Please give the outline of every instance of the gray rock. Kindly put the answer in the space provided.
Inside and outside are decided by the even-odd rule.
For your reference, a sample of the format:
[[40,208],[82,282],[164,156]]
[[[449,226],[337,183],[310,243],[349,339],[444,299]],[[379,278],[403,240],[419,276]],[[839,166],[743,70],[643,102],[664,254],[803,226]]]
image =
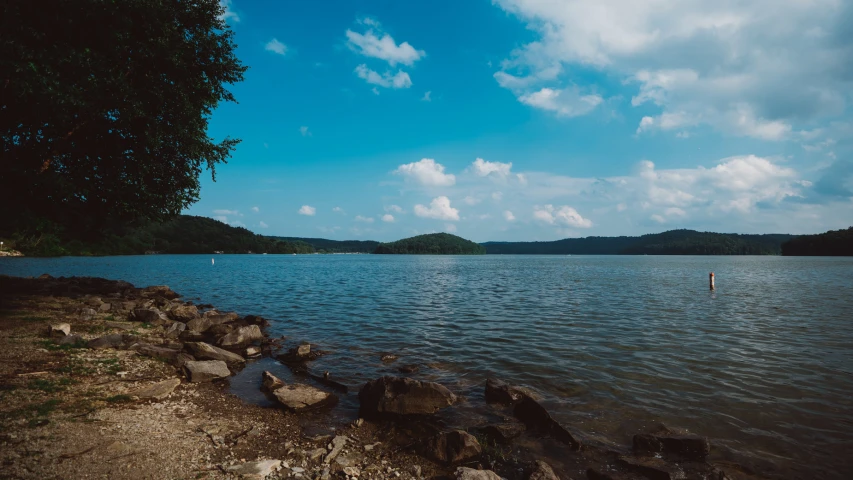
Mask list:
[[231,374],[225,362],[220,360],[211,360],[207,361],[187,361],[184,366],[187,376],[190,381],[195,383],[200,382],[205,382],[223,378],[227,378]]
[[150,287],[143,288],[141,292],[143,296],[150,297],[159,296],[168,299],[174,299],[180,297],[177,293],[173,291],[167,286],[148,286]]
[[543,461],[537,460],[534,464],[533,468],[527,480],[561,480],[555,473],[550,465]]
[[174,320],[186,323],[190,321],[200,317],[197,307],[193,305],[180,305],[171,309],[168,314],[169,317]]
[[338,435],[333,439],[331,443],[332,447],[328,455],[324,458],[324,463],[328,464],[338,456],[346,444],[351,440],[347,437],[342,435]]
[[170,338],[179,338],[181,333],[185,331],[187,327],[186,323],[175,321],[166,331],[166,336]]
[[296,355],[300,357],[305,357],[310,355],[311,351],[311,345],[309,344],[303,344],[299,346],[298,346],[296,350]]
[[518,423],[506,423],[502,424],[490,425],[483,428],[483,433],[497,442],[505,444],[518,437],[525,431],[525,425]]
[[492,378],[488,378],[485,389],[485,398],[488,403],[496,403],[500,404],[513,405],[521,401],[527,392],[524,389],[510,385],[503,381]]
[[137,324],[131,322],[109,321],[105,321],[104,323],[106,327],[111,328],[115,328],[124,330],[128,331],[136,328]]
[[403,415],[418,414],[432,414],[442,408],[452,405],[456,400],[456,396],[445,387],[437,383],[417,381],[412,379],[387,376],[368,382],[359,393],[359,398],[362,414],[366,416],[385,414]]
[[263,480],[281,466],[281,460],[258,460],[260,461],[249,462],[228,467],[227,472],[238,475],[245,479],[258,480]]
[[275,390],[284,386],[285,383],[268,371],[264,371],[262,374],[262,388],[266,391],[271,393]]
[[144,343],[138,343],[129,348],[142,355],[163,360],[174,363],[181,352],[181,348],[171,348],[163,346]]
[[128,318],[133,321],[155,324],[158,325],[170,323],[168,317],[158,309],[152,307],[150,308],[137,308],[132,311]]
[[71,331],[71,325],[68,323],[60,323],[58,324],[54,324],[49,327],[50,333],[51,335],[66,336],[70,335]]
[[525,395],[521,401],[515,405],[513,413],[520,420],[529,428],[543,432],[548,434],[575,450],[579,450],[582,447],[580,441],[564,427],[554,420],[544,407],[530,397]]
[[131,395],[144,399],[153,399],[160,400],[168,397],[181,382],[181,380],[177,378],[173,378],[146,386],[131,393]]
[[300,384],[289,384],[276,389],[271,393],[282,405],[291,410],[301,410],[309,407],[318,406],[326,403],[333,399],[333,395],[308,385]]
[[84,339],[81,336],[72,334],[61,338],[55,342],[59,345],[77,345],[86,343]]
[[91,308],[85,308],[81,310],[81,315],[85,318],[90,318],[94,317],[97,313],[97,311]]
[[241,365],[245,363],[245,359],[239,355],[203,342],[189,342],[184,345],[190,353],[192,353],[195,358],[202,360],[220,360],[232,365]]
[[352,466],[348,466],[343,469],[344,474],[345,474],[352,477],[358,477],[360,474],[360,470],[356,467]]
[[137,342],[137,337],[125,334],[110,334],[89,341],[87,346],[92,349],[98,349],[111,348],[122,349]]
[[325,448],[318,448],[314,450],[313,450],[308,454],[309,458],[313,461],[315,461],[324,456],[327,452]]
[[260,356],[262,352],[261,348],[252,346],[245,349],[245,356],[248,357],[253,357]]
[[423,451],[425,455],[437,461],[451,464],[468,461],[481,455],[482,449],[476,438],[472,435],[460,430],[456,430],[448,432],[442,433],[428,440],[425,444]]
[[237,347],[244,346],[254,341],[263,339],[263,335],[260,329],[257,325],[248,325],[250,326],[240,327],[235,331],[221,338],[218,343],[223,347]]
[[181,352],[176,356],[174,360],[171,361],[171,364],[179,368],[183,368],[186,363],[190,361],[195,361],[196,359],[191,355],[187,353]]
[[456,480],[501,480],[501,477],[491,470],[480,470],[464,467],[459,467],[455,472]]
[[104,303],[100,305],[98,309],[101,312],[107,312],[111,310],[111,304],[107,303]]

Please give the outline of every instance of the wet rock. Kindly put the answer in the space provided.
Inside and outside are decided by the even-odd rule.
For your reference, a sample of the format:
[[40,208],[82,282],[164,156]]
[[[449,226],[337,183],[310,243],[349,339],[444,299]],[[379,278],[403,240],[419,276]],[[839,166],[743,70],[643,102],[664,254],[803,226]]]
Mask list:
[[245,349],[245,356],[248,357],[255,357],[260,356],[262,352],[261,348],[252,346]]
[[442,408],[452,405],[456,400],[456,396],[445,387],[437,383],[418,381],[407,378],[385,376],[367,383],[359,393],[360,408],[363,415],[367,416],[385,414],[400,415],[423,414],[432,414]]
[[456,430],[443,433],[429,439],[425,444],[423,451],[425,455],[437,461],[450,464],[462,462],[478,457],[482,453],[482,449],[476,438],[472,435],[460,430]]
[[180,385],[181,380],[177,378],[173,378],[146,386],[131,393],[131,395],[144,399],[153,399],[160,400],[165,398],[173,392],[176,387]]
[[108,348],[123,349],[131,345],[137,341],[137,337],[125,334],[110,334],[88,341],[87,347],[93,349],[103,349]]
[[547,463],[538,459],[534,464],[529,476],[528,476],[527,480],[560,480],[560,478],[556,475],[551,466]]
[[221,338],[218,343],[221,347],[237,347],[244,346],[254,341],[262,339],[263,335],[260,329],[257,325],[249,325],[251,326],[241,327],[235,331]]
[[202,360],[219,360],[224,361],[230,365],[241,365],[245,364],[245,359],[239,355],[203,342],[189,342],[185,344],[185,348],[196,358]]
[[166,331],[166,336],[169,338],[179,338],[181,333],[185,331],[188,326],[184,323],[175,321]]
[[487,380],[485,391],[485,398],[488,403],[495,403],[509,405],[514,405],[522,401],[525,396],[530,396],[532,399],[532,395],[527,395],[527,390],[510,385],[503,381],[498,379],[491,378]]
[[455,472],[455,476],[456,480],[502,480],[501,477],[491,470],[480,470],[464,467],[459,467]]
[[529,428],[541,431],[550,435],[571,448],[577,450],[581,449],[581,444],[579,440],[564,427],[554,420],[544,407],[528,396],[524,395],[521,401],[514,408],[514,415],[520,420]]
[[291,410],[302,410],[311,407],[317,407],[325,405],[336,399],[333,395],[308,385],[300,384],[289,384],[275,389],[272,393],[275,398],[285,407]]
[[[242,324],[252,324],[257,325],[261,327],[269,326],[269,322],[262,317],[254,315],[246,315],[242,320]],[[236,321],[237,315],[233,313],[228,314],[230,315],[234,315]]]
[[63,337],[56,341],[57,345],[82,345],[86,343],[82,337],[78,335],[70,335]]
[[167,316],[159,310],[155,308],[136,308],[131,313],[128,318],[133,321],[155,324],[165,324],[170,322]]
[[616,461],[618,465],[630,471],[644,476],[651,480],[673,480],[683,478],[683,473],[674,466],[659,458],[651,457],[640,458],[623,456]]
[[324,458],[324,463],[328,464],[338,456],[346,444],[351,440],[347,437],[342,435],[338,435],[333,439],[331,443],[332,447],[328,455]]
[[233,312],[221,313],[215,310],[206,311],[202,316],[211,320],[215,324],[221,324],[233,322],[239,319],[239,315]]
[[167,286],[150,286],[142,289],[141,294],[146,297],[152,297],[157,296],[165,298],[170,300],[180,297],[177,293],[173,291]]
[[707,438],[701,436],[688,434],[684,435],[666,435],[638,434],[633,437],[633,449],[636,454],[643,455],[649,455],[662,454],[675,455],[690,460],[703,460],[710,454],[710,444]]
[[395,361],[399,358],[398,356],[392,353],[384,353],[380,355],[380,360],[384,363],[391,363]]
[[414,364],[410,364],[408,365],[404,365],[397,368],[397,371],[401,373],[408,374],[415,373],[419,371],[419,365]]
[[180,305],[171,309],[168,314],[169,317],[174,320],[186,323],[190,321],[200,317],[197,307],[193,305]]
[[586,473],[588,480],[635,480],[636,477],[616,472],[603,472],[594,468],[589,468]]
[[325,352],[313,350],[310,344],[302,344],[297,347],[289,349],[286,353],[278,356],[277,358],[284,363],[292,367],[294,366],[303,369],[306,362],[314,360],[322,356]]
[[284,382],[278,378],[268,371],[264,371],[262,374],[262,389],[270,393],[279,388],[284,386]]
[[520,436],[525,430],[525,425],[518,423],[506,423],[502,424],[490,425],[483,428],[483,433],[492,439],[496,442],[505,444],[509,443],[514,439]]
[[258,480],[262,480],[278,469],[282,463],[280,460],[258,460],[260,461],[249,462],[228,467],[227,471],[232,474],[239,475],[245,479]]
[[230,376],[230,372],[225,362],[220,360],[211,360],[207,361],[187,361],[184,366],[187,376],[190,381],[195,383],[200,382],[206,382],[222,378],[226,378]]
[[144,343],[138,343],[129,348],[142,355],[160,359],[171,363],[176,361],[177,357],[181,352],[181,348],[171,348],[163,346]]
[[55,336],[66,336],[70,335],[71,331],[71,325],[68,323],[60,323],[58,324],[53,324],[49,327],[49,331],[50,335]]

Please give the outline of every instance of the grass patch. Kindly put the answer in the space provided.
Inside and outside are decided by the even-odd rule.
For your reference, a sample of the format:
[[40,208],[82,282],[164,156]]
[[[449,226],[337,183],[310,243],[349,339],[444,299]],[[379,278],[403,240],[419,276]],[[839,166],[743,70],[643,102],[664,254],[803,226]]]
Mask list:
[[115,374],[120,371],[122,367],[118,359],[112,358],[114,359],[104,359],[95,361],[100,365],[106,367],[106,372],[110,374]]
[[110,314],[111,315],[107,315],[105,318],[106,321],[115,321],[116,319],[116,317],[114,315]]
[[141,327],[145,329],[150,329],[154,326],[151,323],[145,322],[141,324]]
[[93,334],[97,334],[106,331],[106,327],[103,325],[91,325],[87,330],[88,333]]
[[3,416],[8,419],[21,418],[43,418],[53,413],[62,402],[57,399],[52,399],[41,403],[33,404],[5,413]]
[[28,389],[42,391],[48,393],[57,393],[66,390],[66,387],[77,382],[69,378],[62,378],[58,380],[44,379],[35,379],[30,381],[27,386]]
[[72,375],[90,375],[95,373],[95,369],[88,366],[85,362],[75,358],[71,358],[66,365],[56,370],[59,372]]
[[115,404],[122,403],[127,403],[133,400],[130,395],[120,394],[105,398],[106,402]]

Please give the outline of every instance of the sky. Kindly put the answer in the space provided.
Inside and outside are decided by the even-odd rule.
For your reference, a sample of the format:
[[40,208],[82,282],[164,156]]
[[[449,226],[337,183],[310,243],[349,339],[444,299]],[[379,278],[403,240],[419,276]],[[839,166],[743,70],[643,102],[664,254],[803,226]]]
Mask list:
[[230,87],[238,102],[222,104],[212,116],[208,135],[217,140],[229,137],[242,139],[228,163],[217,167],[215,183],[203,172],[201,200],[185,211],[269,235],[389,241],[424,233],[450,232],[475,241],[528,241],[590,236],[639,235],[678,228],[737,233],[814,233],[853,226],[853,2],[841,0],[526,0],[295,1],[223,0],[224,19],[235,34],[238,58],[249,68],[243,82]]

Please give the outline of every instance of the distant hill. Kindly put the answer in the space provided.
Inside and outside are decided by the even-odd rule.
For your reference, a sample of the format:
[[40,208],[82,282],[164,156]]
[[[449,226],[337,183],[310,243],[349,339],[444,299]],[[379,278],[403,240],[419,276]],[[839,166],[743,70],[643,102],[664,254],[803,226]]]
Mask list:
[[269,238],[290,242],[302,242],[311,245],[318,253],[372,253],[380,243],[376,241],[370,241],[348,240],[341,241],[318,238],[286,237],[279,237],[275,236]]
[[687,230],[674,230],[656,234],[650,234],[637,237],[591,237],[567,239],[549,242],[489,242],[482,244],[489,254],[607,254],[691,255],[777,255],[781,253],[781,244],[793,238],[793,235],[779,234],[753,235],[725,234]]
[[389,243],[383,243],[378,245],[374,252],[377,254],[425,254],[480,255],[486,253],[486,249],[478,244],[454,235],[445,233],[436,233],[416,236]]
[[782,245],[782,255],[791,256],[853,256],[853,226],[845,230],[840,230],[830,231],[820,234],[799,236],[788,241]]

